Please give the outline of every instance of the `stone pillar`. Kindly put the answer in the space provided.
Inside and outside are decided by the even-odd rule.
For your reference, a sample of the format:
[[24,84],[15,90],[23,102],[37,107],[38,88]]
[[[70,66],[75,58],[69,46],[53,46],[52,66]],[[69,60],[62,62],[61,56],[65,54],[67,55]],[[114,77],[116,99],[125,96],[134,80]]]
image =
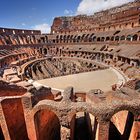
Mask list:
[[75,125],[76,117],[76,113],[72,118],[72,120],[70,122],[70,140],[74,140],[75,130]]
[[70,140],[70,129],[64,126],[61,126],[61,140]]
[[109,140],[109,126],[110,122],[101,121],[100,123],[99,121],[98,130],[97,140]]
[[5,140],[11,140],[10,135],[7,124],[5,118],[2,107],[1,102],[0,105],[0,125],[3,132],[3,133]]
[[98,123],[96,117],[94,117],[94,123],[92,127],[92,140],[95,140],[96,139],[96,135],[98,126]]
[[31,94],[28,98],[28,96],[24,96],[22,99],[22,103],[24,112],[25,121],[27,130],[28,138],[31,140],[38,140],[36,132],[35,124],[34,119],[34,117],[31,110],[32,110],[32,109]]
[[138,140],[136,139],[140,138],[140,129],[139,128],[140,124],[139,120],[140,116],[135,116],[135,120],[134,120],[132,129],[130,135],[129,140]]

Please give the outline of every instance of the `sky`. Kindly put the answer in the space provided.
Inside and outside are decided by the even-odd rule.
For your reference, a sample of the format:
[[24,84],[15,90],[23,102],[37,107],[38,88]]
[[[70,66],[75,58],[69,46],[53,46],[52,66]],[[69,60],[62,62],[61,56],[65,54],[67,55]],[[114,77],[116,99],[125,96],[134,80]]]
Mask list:
[[46,33],[50,32],[50,27],[52,24],[54,17],[63,16],[72,16],[81,14],[85,14],[89,15],[102,10],[105,10],[112,7],[122,5],[122,4],[134,1],[135,0],[0,0],[1,4],[0,5],[0,27],[10,28],[29,29],[35,29],[40,30],[43,32],[41,33]]

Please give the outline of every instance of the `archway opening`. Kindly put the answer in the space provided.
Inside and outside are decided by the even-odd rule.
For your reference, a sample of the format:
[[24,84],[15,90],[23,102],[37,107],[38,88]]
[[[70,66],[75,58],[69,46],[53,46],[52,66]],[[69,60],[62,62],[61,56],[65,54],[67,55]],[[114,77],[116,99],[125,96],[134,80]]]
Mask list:
[[34,117],[34,118],[36,129],[37,136],[38,140],[58,140],[62,139],[60,137],[60,123],[58,118],[55,113],[47,109],[43,109],[45,110],[41,110],[36,113]]
[[47,55],[47,50],[48,49],[44,48],[44,54]]
[[99,38],[98,36],[97,41],[100,41],[100,37]]
[[125,40],[125,36],[123,36],[125,35],[121,36],[121,40]]
[[112,36],[111,39],[111,41],[114,41],[114,36]]
[[138,37],[138,35],[136,34],[134,35],[132,40],[135,41],[137,41]]
[[109,41],[110,39],[110,37],[106,37],[106,41]]
[[116,36],[115,39],[115,41],[119,41],[119,36]]
[[92,114],[85,112],[79,112],[75,114],[72,119],[70,124],[71,126],[71,140],[92,140],[96,139],[96,135],[97,129],[98,124],[96,119]]
[[132,37],[133,36],[129,35],[127,37],[127,41],[131,41]]
[[113,115],[110,121],[109,136],[109,140],[128,140],[130,137],[131,132],[133,125],[134,120],[134,116],[131,112],[124,110],[123,111],[119,111],[119,112]]

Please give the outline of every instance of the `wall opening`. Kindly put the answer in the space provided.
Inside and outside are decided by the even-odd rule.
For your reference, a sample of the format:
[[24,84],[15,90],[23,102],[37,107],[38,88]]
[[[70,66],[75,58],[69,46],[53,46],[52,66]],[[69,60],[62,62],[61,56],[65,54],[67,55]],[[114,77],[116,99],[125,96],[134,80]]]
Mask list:
[[124,110],[122,111],[121,111],[113,115],[110,121],[109,136],[109,140],[128,140],[130,136],[134,120],[134,116],[131,112]]
[[71,140],[94,140],[96,137],[97,126],[98,124],[96,119],[92,114],[84,112],[80,112],[76,113],[73,117],[71,121]]
[[37,134],[38,140],[60,140],[60,123],[58,118],[55,113],[47,109],[43,109],[45,110],[41,110],[36,113],[34,117],[35,124],[36,128],[36,132]]
[[46,56],[47,52],[47,49],[45,47],[44,49],[44,53]]

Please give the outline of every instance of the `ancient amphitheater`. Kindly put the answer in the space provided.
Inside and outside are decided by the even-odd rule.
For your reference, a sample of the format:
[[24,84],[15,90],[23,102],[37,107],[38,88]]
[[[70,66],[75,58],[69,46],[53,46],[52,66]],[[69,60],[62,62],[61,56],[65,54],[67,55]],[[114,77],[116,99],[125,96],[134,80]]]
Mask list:
[[50,34],[41,34],[41,32],[36,30],[25,30],[0,28],[0,140],[140,140],[140,0],[135,0],[134,2],[104,11],[96,13],[90,16],[84,15],[69,17],[56,17],[53,22]]

